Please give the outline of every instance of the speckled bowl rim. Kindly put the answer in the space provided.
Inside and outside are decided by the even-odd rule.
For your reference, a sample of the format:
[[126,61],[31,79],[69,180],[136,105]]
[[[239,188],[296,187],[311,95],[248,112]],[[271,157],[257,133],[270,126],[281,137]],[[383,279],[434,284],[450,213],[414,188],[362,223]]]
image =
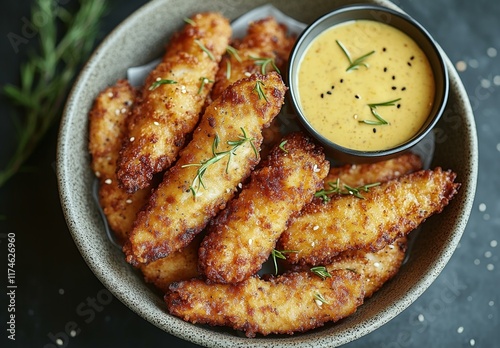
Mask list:
[[[454,203],[457,217],[452,223],[453,228],[445,243],[446,247],[439,250],[434,257],[434,261],[426,267],[417,281],[411,280],[406,292],[392,301],[383,310],[370,314],[370,301],[378,301],[377,294],[358,310],[356,314],[333,325],[289,337],[274,336],[252,339],[238,336],[222,329],[210,328],[190,324],[168,314],[160,296],[144,283],[138,274],[128,267],[119,251],[106,239],[104,230],[95,230],[93,224],[87,219],[100,219],[97,208],[88,208],[93,204],[90,183],[83,186],[78,181],[87,178],[90,170],[88,166],[89,158],[77,157],[82,151],[83,141],[77,142],[83,136],[77,133],[87,130],[77,129],[72,123],[78,124],[78,117],[85,117],[91,104],[91,99],[85,99],[85,88],[104,52],[121,40],[123,35],[142,19],[147,18],[162,6],[168,6],[171,0],[159,0],[148,3],[135,12],[119,25],[98,47],[80,74],[68,98],[61,123],[57,151],[57,170],[59,190],[62,207],[70,232],[80,252],[88,265],[98,278],[117,298],[142,317],[168,333],[200,345],[211,347],[332,347],[344,344],[366,335],[389,321],[405,309],[421,295],[437,277],[449,260],[459,242],[468,220],[473,203],[477,177],[477,138],[473,113],[465,90],[456,70],[445,55],[450,78],[450,91],[457,95],[459,106],[462,111],[460,122],[467,131],[465,160],[467,167],[460,194],[463,200]],[[384,0],[374,0],[369,2],[400,10],[397,6]],[[384,285],[389,289],[379,291],[391,291],[393,283]],[[225,1],[218,1],[222,7]],[[383,297],[381,301],[385,303],[387,299]],[[401,281],[408,280],[404,276]]]

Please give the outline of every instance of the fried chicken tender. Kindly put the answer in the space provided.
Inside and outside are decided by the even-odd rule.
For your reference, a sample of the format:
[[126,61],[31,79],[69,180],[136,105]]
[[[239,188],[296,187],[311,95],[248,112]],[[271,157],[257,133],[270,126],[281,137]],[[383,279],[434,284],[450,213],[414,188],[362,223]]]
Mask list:
[[91,168],[99,179],[99,201],[107,220],[109,226],[117,238],[118,242],[123,243],[131,229],[137,213],[147,201],[150,189],[145,189],[129,194],[119,187],[116,175],[116,163],[123,139],[126,133],[126,122],[133,104],[136,99],[137,93],[126,80],[120,80],[113,86],[107,88],[98,95],[89,114],[89,150],[91,154]]
[[198,251],[202,238],[200,233],[188,246],[171,254],[166,257],[147,264],[141,264],[139,267],[143,274],[146,282],[153,284],[164,293],[168,292],[169,286],[174,282],[191,279],[200,275],[197,268],[198,262]]
[[230,201],[227,207],[211,223],[208,234],[203,241],[199,251],[200,261],[200,269],[211,281],[223,283],[236,283],[248,278],[259,270],[271,253],[281,233],[285,230],[288,219],[302,209],[304,205],[312,200],[315,192],[323,186],[323,179],[328,173],[329,163],[325,158],[322,148],[314,145],[310,139],[301,133],[293,133],[284,138],[281,147],[277,146],[272,150],[264,164],[252,173],[250,183],[242,190],[237,199]]
[[225,284],[209,283],[196,279],[175,283],[170,286],[170,292],[165,295],[165,300],[170,313],[192,323],[202,323],[214,326],[228,326],[245,332],[248,337],[253,337],[258,333],[265,335],[272,334],[292,334],[296,332],[302,332],[321,326],[330,321],[337,321],[355,312],[358,306],[362,304],[364,293],[363,282],[360,275],[348,270],[337,270],[332,272],[332,277],[324,280],[310,272],[291,272],[265,281],[255,276],[236,284]]
[[[250,74],[262,72],[262,64],[265,60],[269,60],[265,68],[266,72],[274,69],[271,60],[279,71],[283,72],[285,68],[292,48],[295,42],[296,37],[287,34],[288,29],[286,25],[277,22],[275,18],[268,17],[263,19],[250,23],[247,31],[247,35],[239,41],[233,43],[236,53],[230,53],[223,56],[219,69],[216,75],[215,82],[211,94],[211,99],[216,99],[229,85],[242,78],[246,77]],[[262,132],[264,138],[261,151],[264,157],[269,151],[279,140],[282,136],[279,125],[279,119],[275,118],[271,125]]]
[[288,254],[287,260],[292,263],[298,263],[314,265],[327,264],[339,253],[347,250],[366,249],[373,251],[379,250],[396,239],[406,235],[433,214],[440,213],[457,192],[460,184],[454,182],[456,174],[450,171],[443,171],[440,167],[433,170],[423,170],[391,180],[376,187],[372,187],[367,193],[363,192],[364,199],[360,199],[352,195],[341,195],[333,196],[329,202],[325,203],[318,199],[304,208],[299,216],[290,223],[288,228],[281,236],[279,242],[279,249],[297,250],[300,252]]
[[163,171],[171,165],[184,145],[188,134],[192,132],[198,122],[200,113],[210,90],[222,56],[226,49],[232,32],[228,20],[218,13],[202,13],[192,17],[193,24],[187,24],[182,31],[174,35],[161,62],[147,77],[143,90],[143,94],[132,114],[128,127],[128,136],[124,139],[123,148],[119,158],[117,175],[122,187],[131,192],[148,186],[154,174]]
[[181,153],[178,162],[166,172],[162,182],[152,195],[145,209],[139,213],[128,241],[124,247],[128,262],[133,264],[148,263],[166,256],[187,245],[227,203],[233,197],[238,185],[246,179],[259,161],[258,149],[262,141],[262,128],[268,125],[279,112],[283,104],[286,88],[280,76],[276,73],[269,73],[265,76],[256,75],[240,80],[226,89],[224,93],[207,108],[198,127],[193,134],[193,139]]
[[338,167],[332,167],[328,175],[325,179],[325,189],[328,189],[328,183],[340,179],[340,183],[346,184],[352,187],[357,187],[378,182],[385,182],[396,178],[402,175],[417,171],[422,169],[422,161],[418,155],[409,152],[388,160],[373,163],[359,164],[348,164]]

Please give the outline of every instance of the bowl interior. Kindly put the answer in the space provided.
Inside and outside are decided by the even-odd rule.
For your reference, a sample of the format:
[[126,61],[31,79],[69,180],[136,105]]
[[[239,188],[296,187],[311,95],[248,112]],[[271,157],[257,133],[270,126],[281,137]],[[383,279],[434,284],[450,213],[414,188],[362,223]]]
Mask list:
[[[411,148],[424,138],[439,120],[445,108],[449,92],[449,78],[442,52],[429,33],[416,21],[404,13],[382,6],[370,4],[362,5],[344,6],[322,16],[312,23],[299,37],[290,57],[288,73],[288,79],[290,90],[290,96],[295,109],[304,128],[322,143],[332,157],[342,162],[370,162],[387,159]],[[298,89],[298,73],[302,58],[313,40],[320,34],[333,26],[355,20],[370,20],[384,23],[393,26],[411,37],[428,57],[434,76],[436,91],[434,97],[433,106],[426,121],[415,135],[403,143],[395,147],[380,151],[358,151],[341,146],[327,139],[316,129],[310,124],[301,107]]]
[[[436,126],[435,153],[432,165],[454,169],[462,186],[457,196],[442,214],[429,219],[422,228],[414,243],[408,260],[394,280],[387,284],[369,300],[352,316],[341,321],[307,333],[284,337],[271,336],[248,339],[231,330],[194,325],[185,322],[168,314],[161,296],[144,283],[141,275],[125,262],[123,254],[107,238],[102,219],[93,199],[92,189],[94,177],[89,165],[89,156],[87,148],[88,114],[96,95],[104,88],[125,76],[127,68],[143,64],[161,55],[164,46],[171,34],[183,24],[183,18],[195,12],[214,10],[223,12],[227,17],[233,19],[258,6],[269,2],[265,0],[244,1],[218,0],[201,2],[193,0],[159,0],[147,4],[132,15],[112,32],[97,49],[81,73],[68,99],[61,124],[58,144],[57,163],[60,197],[67,224],[75,242],[86,262],[103,284],[120,300],[145,319],[169,333],[204,346],[215,347],[279,347],[302,346],[329,347],[341,345],[367,334],[391,319],[413,302],[434,280],[450,258],[463,232],[472,206],[477,174],[477,142],[473,116],[466,93],[452,64],[446,58],[446,65],[451,81],[450,97],[444,115]],[[356,2],[347,0],[323,1],[278,0],[270,2],[289,16],[305,23],[310,23],[321,15],[341,6]],[[378,0],[372,2],[398,10],[392,3]]]

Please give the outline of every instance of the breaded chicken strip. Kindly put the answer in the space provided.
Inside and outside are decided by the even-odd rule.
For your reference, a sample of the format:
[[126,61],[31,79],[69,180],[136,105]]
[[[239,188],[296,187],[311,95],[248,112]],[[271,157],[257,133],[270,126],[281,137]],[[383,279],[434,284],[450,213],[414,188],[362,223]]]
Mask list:
[[173,37],[161,63],[150,73],[145,83],[142,97],[132,115],[128,128],[128,135],[124,141],[123,148],[118,163],[117,174],[121,184],[129,193],[147,186],[155,173],[161,172],[170,166],[184,145],[188,134],[195,128],[201,111],[215,76],[222,55],[225,51],[231,35],[231,28],[228,20],[218,13],[202,13],[192,17],[193,24],[187,24],[182,31]]
[[297,272],[309,270],[323,277],[328,277],[328,273],[331,273],[336,270],[348,269],[360,274],[364,282],[365,298],[371,297],[373,293],[380,289],[383,284],[395,276],[399,270],[405,258],[405,254],[407,246],[407,237],[402,237],[380,250],[375,252],[364,250],[355,250],[342,252],[333,259],[331,263],[325,266],[316,267],[312,267],[304,265],[294,265],[289,269]]
[[195,238],[188,246],[171,254],[166,257],[147,264],[140,265],[139,267],[143,274],[146,282],[153,284],[164,293],[168,292],[169,286],[174,282],[191,279],[200,275],[198,271],[198,250],[203,236],[199,233]]
[[339,253],[347,250],[366,249],[373,251],[379,250],[396,239],[406,235],[433,214],[440,213],[457,192],[460,185],[454,182],[456,174],[450,171],[442,171],[440,167],[433,170],[424,170],[412,173],[371,188],[367,193],[363,192],[364,199],[357,198],[353,195],[341,195],[333,196],[329,202],[324,203],[318,199],[304,208],[299,216],[290,223],[288,228],[281,236],[279,243],[279,249],[292,250],[298,250],[298,253],[290,253],[287,258],[288,262],[315,265],[327,264]]
[[[287,34],[288,29],[285,24],[278,23],[273,17],[269,17],[250,23],[247,31],[247,35],[239,41],[232,44],[237,51],[230,51],[228,55],[223,56],[219,69],[216,75],[214,86],[211,93],[211,99],[215,99],[231,84],[240,79],[248,76],[254,73],[268,72],[274,70],[273,63],[279,71],[283,73],[296,38]],[[262,151],[264,157],[272,147],[277,143],[282,136],[279,125],[279,119],[275,118],[271,125],[263,131],[263,139]]]
[[238,284],[225,284],[207,283],[199,279],[195,279],[172,284],[169,291],[164,297],[170,313],[190,322],[207,324],[215,326],[228,326],[245,332],[248,337],[253,337],[258,333],[265,335],[272,334],[292,334],[296,332],[302,332],[321,326],[330,321],[337,321],[355,312],[357,308],[363,302],[364,290],[361,275],[348,270],[332,271],[332,277],[324,280],[309,272],[290,273],[265,281],[257,277],[252,277]]
[[264,76],[255,74],[232,85],[216,100],[207,108],[200,124],[193,134],[193,139],[181,153],[178,162],[166,172],[162,183],[152,195],[146,208],[139,213],[128,242],[124,248],[128,262],[134,264],[154,261],[180,249],[188,244],[226,204],[233,195],[238,185],[244,181],[258,162],[258,149],[262,141],[262,128],[268,125],[279,112],[283,104],[286,88],[280,76],[274,72]]
[[250,183],[242,190],[237,199],[231,201],[226,209],[211,223],[208,234],[203,241],[199,251],[199,259],[200,270],[212,281],[223,283],[236,283],[248,278],[257,272],[269,257],[290,216],[299,212],[305,204],[311,201],[316,191],[322,187],[322,181],[329,171],[329,163],[325,158],[322,148],[315,146],[310,139],[301,133],[293,133],[284,138],[281,147],[277,146],[272,150],[264,164],[252,173]]
[[119,187],[116,175],[116,163],[123,139],[127,130],[126,122],[137,93],[126,80],[119,80],[116,85],[107,88],[98,95],[89,114],[89,149],[92,158],[91,166],[100,183],[99,190],[99,201],[111,229],[120,243],[124,242],[128,233],[131,229],[137,213],[147,201],[150,189],[145,189],[129,194]]
[[236,50],[224,56],[220,64],[220,68],[216,75],[214,86],[211,92],[212,99],[217,99],[229,85],[240,79],[255,73],[262,73],[263,68],[262,64],[268,59],[264,72],[273,71],[273,63],[280,71],[284,69],[289,55],[295,41],[295,37],[291,37],[287,35],[287,27],[279,23],[271,16],[249,24],[247,35],[239,42],[234,45]]
[[325,189],[329,188],[328,182],[335,183],[338,178],[340,182],[346,184],[352,187],[357,187],[378,182],[383,182],[394,179],[402,175],[417,171],[422,169],[422,162],[419,156],[413,153],[409,152],[388,160],[373,163],[359,164],[348,164],[338,167],[332,167],[328,175],[325,179]]

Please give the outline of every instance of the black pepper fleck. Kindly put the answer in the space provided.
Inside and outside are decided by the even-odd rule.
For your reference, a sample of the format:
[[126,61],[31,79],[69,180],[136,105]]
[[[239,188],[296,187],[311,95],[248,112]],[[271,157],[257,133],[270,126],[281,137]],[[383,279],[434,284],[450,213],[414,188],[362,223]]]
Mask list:
[[342,79],[341,78],[340,83],[343,83],[344,80]]
[[411,62],[407,62],[408,66],[412,67],[410,66],[412,66]]
[[387,67],[384,67],[384,70],[382,71],[387,72]]
[[332,84],[331,89],[334,89],[336,87],[333,85]]
[[355,97],[356,99],[360,99],[360,96],[356,94]]
[[384,46],[382,50],[385,52],[386,52],[386,48]]
[[373,128],[373,133],[376,133],[376,128]]
[[392,80],[396,80],[394,79],[396,78],[393,74],[392,79]]
[[324,98],[324,94],[322,92],[320,96],[322,98]]
[[397,105],[398,110],[401,106],[401,104],[397,104]]
[[397,88],[398,87],[392,86],[392,90],[396,90]]
[[406,89],[406,87],[402,87],[402,89],[400,90],[405,91]]
[[412,56],[411,55],[410,60],[414,60],[414,58],[416,57]]
[[329,95],[331,95],[333,93],[330,91],[325,92]]

